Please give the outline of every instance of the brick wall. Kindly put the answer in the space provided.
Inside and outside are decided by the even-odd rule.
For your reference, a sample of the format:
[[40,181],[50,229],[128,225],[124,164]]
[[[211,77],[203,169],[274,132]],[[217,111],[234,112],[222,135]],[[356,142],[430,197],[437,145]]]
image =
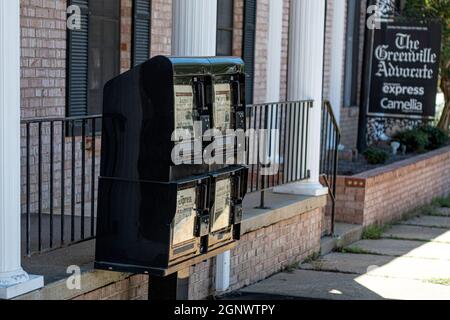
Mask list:
[[341,144],[345,146],[346,148],[351,149],[355,149],[357,145],[358,135],[359,113],[359,107],[342,107],[341,110],[340,124],[341,134]]
[[21,0],[21,96],[22,101],[21,112],[22,118],[61,116],[65,115],[65,107],[66,39],[66,0],[45,1]]
[[287,90],[288,68],[289,41],[289,30],[290,8],[290,0],[284,0],[283,17],[282,41],[281,64],[281,73],[280,96],[280,101],[287,101]]
[[[26,119],[38,117],[57,117],[65,115],[66,79],[66,1],[62,0],[44,1],[20,0],[21,12],[21,118]],[[30,128],[30,144],[31,148],[30,157],[30,190],[31,212],[37,212],[38,196],[38,170],[37,166],[38,162],[37,152],[38,148],[38,130],[36,126]],[[22,204],[25,200],[25,184],[26,160],[25,156],[26,130],[23,126],[21,130],[22,160]],[[48,160],[49,146],[49,127],[43,127],[43,150],[47,155],[43,158]],[[42,165],[42,181],[46,183],[49,181],[49,165]],[[49,190],[48,183],[46,189],[42,190],[43,200],[43,206],[48,206]],[[61,137],[61,128],[55,128],[55,133]]]
[[233,43],[232,47],[233,52],[233,56],[242,57],[243,34],[244,12],[244,0],[234,0],[234,9],[233,15],[234,13],[233,28]]
[[267,46],[269,15],[269,0],[260,0],[257,4],[256,38],[255,47],[255,52],[254,95],[254,104],[266,102],[267,90],[266,86],[267,84],[267,52],[268,48]]
[[[231,253],[231,259],[230,292],[262,280],[294,264],[302,261],[308,257],[320,251],[320,244],[322,224],[321,214],[322,208],[313,210],[264,228],[243,235],[237,246]],[[148,277],[137,275],[96,290],[75,298],[77,300],[139,300],[147,298],[148,286]],[[215,259],[210,259],[191,268],[189,294],[190,300],[201,300],[215,294]]]
[[[21,115],[22,119],[45,117],[64,117],[66,113],[66,48],[67,44],[66,11],[67,2],[63,0],[21,0]],[[30,125],[29,190],[29,208],[32,215],[39,211],[39,202],[42,213],[49,213],[50,201],[50,185],[53,184],[54,213],[59,215],[61,194],[65,195],[65,205],[69,208],[73,198],[75,204],[75,215],[80,215],[80,204],[82,197],[82,158],[81,137],[77,136],[73,142],[75,151],[72,155],[72,138],[65,138],[64,191],[61,186],[62,134],[61,123],[56,123],[54,129],[54,154],[53,183],[50,179],[50,124],[46,123],[42,125],[42,157],[40,163],[38,158],[39,142],[39,131],[37,125]],[[131,63],[131,28],[132,0],[121,0],[121,20],[120,63],[122,72],[129,70]],[[91,215],[90,209],[91,193],[91,157],[96,156],[96,174],[99,172],[100,141],[96,140],[96,155],[85,149],[85,187],[86,215]],[[26,153],[26,125],[21,126],[21,136],[22,212],[27,212],[26,202],[27,198],[26,179],[27,166]],[[72,162],[75,167],[75,184],[74,197],[72,197]],[[38,189],[39,181],[39,166],[41,170],[41,190]],[[86,138],[86,145],[93,143]],[[70,213],[67,207],[66,214]]]
[[120,65],[121,73],[125,72],[131,68],[131,60],[132,38],[132,12],[133,0],[121,0],[121,28],[120,51],[121,49],[120,60],[121,58]]
[[[362,225],[364,222],[364,211],[365,189],[364,187],[350,186],[346,187],[346,182],[350,177],[340,176],[337,178],[336,201],[336,221],[341,222],[354,224],[358,224]],[[330,210],[330,207],[327,207],[327,210]],[[364,180],[360,182],[365,182]]]
[[[331,199],[332,198],[328,197],[326,207],[322,208],[321,217],[321,222],[322,230],[321,228],[322,236],[328,236],[331,234],[332,224],[332,204]],[[326,185],[326,183],[323,179],[325,178],[321,176],[321,181],[320,181],[322,185]]]
[[[44,1],[28,0],[21,0],[21,97],[22,101],[21,110],[22,118],[65,116],[66,78],[66,55],[67,35],[66,22],[67,16],[66,12],[67,4],[66,0],[48,0]],[[131,26],[132,0],[121,0],[121,72],[129,70],[131,59]]]
[[[274,274],[279,272],[295,263],[303,260],[309,256],[320,251],[321,227],[321,209],[319,208],[259,230],[243,235],[237,246],[231,253],[231,263],[230,290],[233,291],[260,281]],[[214,288],[215,266],[213,261],[208,261],[192,269],[194,275],[191,279],[190,298],[195,300],[204,298],[214,294]],[[195,276],[196,272],[200,276]]]
[[158,55],[171,55],[172,45],[171,47],[172,39],[172,0],[152,0],[151,43],[151,57]]
[[[66,47],[67,43],[66,16],[66,0],[21,0],[21,42],[22,46],[21,61],[21,72],[22,118],[66,116]],[[29,208],[31,214],[36,214],[40,208],[43,213],[49,213],[50,201],[50,185],[53,185],[54,214],[59,214],[61,197],[63,193],[66,214],[71,214],[70,203],[75,202],[75,216],[81,215],[82,151],[80,137],[76,137],[73,143],[75,151],[72,155],[72,138],[65,138],[64,188],[61,187],[62,138],[61,124],[55,125],[53,183],[50,178],[50,126],[46,123],[42,128],[42,158],[40,164],[38,157],[39,142],[37,124],[30,127],[30,165]],[[171,32],[172,7],[171,0],[152,0],[151,55],[164,54],[171,55]],[[264,103],[266,98],[267,38],[269,0],[258,2],[258,15],[256,76],[257,88],[254,93]],[[120,71],[125,72],[131,67],[132,27],[132,0],[121,0]],[[289,0],[284,0],[284,5],[281,100],[285,99],[287,74],[289,18]],[[86,149],[85,188],[86,214],[90,216],[90,202],[93,197],[91,193],[91,158],[96,157],[96,175],[99,171],[100,140],[97,140],[97,151],[95,155]],[[234,54],[242,55],[243,0],[235,0],[235,8],[233,50]],[[27,192],[26,127],[22,126],[21,135],[22,143],[22,212],[26,212]],[[39,182],[39,166],[41,170],[41,181],[42,189],[38,190]],[[75,166],[75,174],[72,178],[72,162]],[[71,186],[74,177],[75,191]],[[91,143],[88,138],[86,144]]]
[[148,292],[148,276],[139,275],[135,275],[128,278],[118,282],[111,284],[75,298],[72,300],[147,300]]
[[337,221],[350,223],[361,224],[365,226],[389,222],[399,218],[404,214],[409,212],[420,206],[431,203],[434,198],[448,195],[450,191],[450,146],[429,153],[350,177],[339,177],[337,184],[337,206],[336,217]]
[[324,59],[324,66],[323,89],[324,99],[327,100],[329,99],[330,84],[331,78],[331,62],[332,40],[333,14],[333,5],[335,0],[328,0],[327,5],[326,17],[325,26],[326,26],[325,33]]
[[[273,102],[271,101],[267,101],[267,77],[269,76],[267,73],[267,55],[269,49],[267,45],[268,40],[269,20],[269,12],[270,0],[259,0],[257,6],[257,15],[255,53],[255,73],[254,96],[254,103],[258,103]],[[281,59],[280,101],[287,101],[287,96],[288,61],[289,43],[289,36],[290,0],[284,0],[283,5],[283,17]]]
[[322,237],[329,236],[331,235],[332,231],[332,217],[331,212],[332,214],[331,207],[331,201],[328,201],[327,207],[323,208],[322,211]]

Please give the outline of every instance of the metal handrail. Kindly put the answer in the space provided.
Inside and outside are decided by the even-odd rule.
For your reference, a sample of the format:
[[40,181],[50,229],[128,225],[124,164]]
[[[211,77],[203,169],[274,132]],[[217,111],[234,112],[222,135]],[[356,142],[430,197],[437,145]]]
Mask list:
[[22,204],[23,224],[25,239],[25,253],[29,256],[36,253],[41,253],[65,247],[95,238],[95,220],[96,198],[100,158],[97,152],[100,148],[97,141],[100,115],[63,118],[61,117],[26,119],[21,122],[23,145],[22,161],[24,168],[22,186],[22,196],[24,200]]
[[90,115],[88,116],[83,116],[63,117],[49,117],[25,119],[21,120],[21,124],[41,123],[48,122],[60,122],[62,121],[67,122],[92,120],[93,119],[100,119],[104,116],[100,115]]
[[[25,253],[29,256],[65,247],[95,238],[97,190],[99,172],[101,147],[98,139],[102,134],[96,130],[100,128],[101,114],[92,116],[56,117],[25,119],[21,121],[23,174],[22,189],[23,202],[22,206],[23,228]],[[260,208],[265,207],[265,192],[275,187],[309,178],[309,172],[306,161],[308,154],[307,147],[310,113],[314,101],[300,101],[257,104],[247,106],[247,129],[278,129],[278,135],[269,135],[268,143],[261,143],[258,139],[254,145],[250,146],[251,141],[247,138],[247,151],[253,148],[257,155],[257,163],[251,163],[247,152],[247,164],[249,168],[249,184],[248,192],[261,192]],[[268,157],[276,162],[277,169],[269,175],[265,174],[269,165],[260,157]]]
[[329,194],[331,202],[331,233],[333,236],[335,229],[336,201],[336,186],[338,167],[339,148],[341,137],[341,132],[332,107],[330,101],[325,101],[323,105],[322,116],[321,148],[321,175],[326,186],[329,190]]
[[[313,105],[313,100],[306,100],[304,101],[294,101],[256,104],[247,106],[247,128],[256,130],[265,129],[271,132],[275,129],[278,135],[275,139],[271,134],[268,142],[264,146],[264,143],[257,144],[257,150],[253,150],[249,143],[247,148],[248,152],[256,152],[259,161],[261,156],[261,151],[264,151],[262,156],[270,160],[270,164],[276,163],[278,170],[272,174],[263,176],[262,171],[265,167],[258,161],[257,165],[249,164],[249,192],[261,192],[260,204],[258,208],[265,209],[265,192],[276,187],[287,184],[302,181],[309,178],[309,169],[307,165],[308,151],[308,138],[310,122],[310,112]],[[266,146],[266,150],[260,149]]]

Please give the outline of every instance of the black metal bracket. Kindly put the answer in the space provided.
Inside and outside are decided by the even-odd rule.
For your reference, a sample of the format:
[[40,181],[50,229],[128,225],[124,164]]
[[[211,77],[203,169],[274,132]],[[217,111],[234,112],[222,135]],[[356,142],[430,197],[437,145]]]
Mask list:
[[166,277],[149,277],[148,294],[148,301],[170,301],[179,300],[177,301],[189,300],[189,281],[190,269],[188,268],[170,275]]

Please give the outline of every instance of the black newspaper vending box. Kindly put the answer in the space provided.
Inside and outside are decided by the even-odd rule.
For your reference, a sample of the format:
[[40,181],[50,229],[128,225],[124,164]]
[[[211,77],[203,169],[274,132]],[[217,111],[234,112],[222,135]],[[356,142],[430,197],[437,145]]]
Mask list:
[[[240,225],[242,217],[242,202],[247,190],[247,167],[237,165],[205,163],[202,158],[209,142],[204,141],[204,134],[212,130],[221,132],[225,138],[224,150],[234,145],[232,156],[237,157],[237,141],[230,130],[246,130],[244,62],[238,58],[182,58],[158,56],[113,79],[105,85],[104,98],[101,175],[99,183],[96,255],[96,268],[116,271],[149,274],[155,276],[167,276],[232,248],[240,236]],[[182,164],[175,163],[173,156],[177,146],[189,151],[182,154]],[[219,147],[216,153],[222,153]]]

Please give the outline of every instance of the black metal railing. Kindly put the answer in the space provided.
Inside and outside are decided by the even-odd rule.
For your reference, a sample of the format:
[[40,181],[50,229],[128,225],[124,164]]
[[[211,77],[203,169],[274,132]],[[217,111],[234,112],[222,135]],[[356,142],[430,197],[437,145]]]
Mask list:
[[247,106],[247,127],[250,134],[254,130],[253,138],[248,138],[247,145],[247,163],[249,167],[249,192],[261,192],[260,208],[265,208],[265,191],[274,187],[304,180],[309,178],[309,171],[307,165],[309,121],[313,101],[297,101],[293,102],[285,102],[253,105]]
[[88,117],[56,118],[24,120],[21,124],[22,154],[22,218],[23,250],[28,256],[33,254],[47,251],[94,238],[96,226],[95,222],[97,179],[99,172],[99,149],[97,131],[100,127],[100,116],[89,116]]
[[328,187],[331,204],[331,222],[330,229],[331,234],[334,234],[336,203],[336,184],[338,168],[338,155],[341,136],[340,130],[330,102],[326,101],[323,105],[322,112],[321,144],[321,172],[323,183]]
[[[28,256],[95,239],[96,223],[96,198],[100,168],[101,137],[98,133],[101,125],[101,116],[35,119],[21,121],[22,151],[22,220],[23,250]],[[310,112],[313,105],[313,101],[298,101],[253,105],[247,106],[247,149],[245,162],[249,167],[249,193],[261,192],[260,208],[265,208],[265,191],[278,186],[310,178],[306,160],[308,153],[308,139]]]

